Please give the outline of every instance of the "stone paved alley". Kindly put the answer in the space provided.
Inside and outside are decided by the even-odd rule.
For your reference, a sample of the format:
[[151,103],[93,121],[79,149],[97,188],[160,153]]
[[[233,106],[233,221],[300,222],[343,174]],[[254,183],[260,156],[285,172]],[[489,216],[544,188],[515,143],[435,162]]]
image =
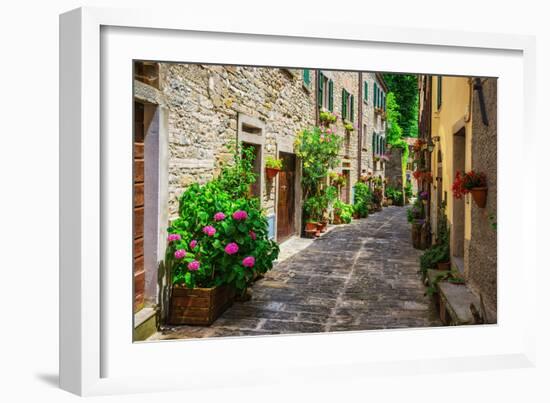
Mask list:
[[410,227],[406,219],[406,208],[391,206],[364,219],[354,221],[348,225],[339,226],[298,253],[278,264],[252,287],[252,299],[247,302],[236,302],[210,327],[180,326],[164,328],[149,338],[149,340],[274,334],[302,332],[316,332],[440,326],[441,322],[429,297],[424,296],[425,288],[422,284],[418,272],[418,259],[421,252],[411,246]]

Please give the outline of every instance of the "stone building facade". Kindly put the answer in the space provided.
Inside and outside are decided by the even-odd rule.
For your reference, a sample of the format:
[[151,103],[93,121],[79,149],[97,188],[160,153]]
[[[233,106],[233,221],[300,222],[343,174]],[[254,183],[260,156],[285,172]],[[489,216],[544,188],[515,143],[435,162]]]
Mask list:
[[[497,301],[497,236],[496,227],[497,201],[497,79],[480,79],[479,83],[474,83],[475,90],[472,102],[472,129],[475,134],[472,139],[472,168],[486,174],[488,187],[487,202],[485,209],[472,208],[471,221],[477,225],[472,225],[470,240],[465,244],[465,274],[473,288],[484,297],[485,306],[491,318],[496,321]],[[480,101],[480,91],[483,95],[483,102]],[[487,117],[484,122],[482,109]]]
[[386,145],[386,120],[385,115],[386,103],[385,101],[388,90],[381,74],[370,72],[362,72],[363,85],[362,90],[363,95],[362,114],[362,133],[361,174],[364,175],[371,173],[377,176],[385,177],[385,161],[379,158],[385,153]]

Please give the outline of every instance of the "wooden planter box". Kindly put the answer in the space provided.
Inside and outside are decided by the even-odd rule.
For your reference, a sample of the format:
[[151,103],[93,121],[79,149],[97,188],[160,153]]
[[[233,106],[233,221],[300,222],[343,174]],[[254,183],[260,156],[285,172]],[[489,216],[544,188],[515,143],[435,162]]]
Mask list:
[[233,303],[235,292],[233,288],[226,285],[210,288],[198,288],[190,289],[178,285],[173,287],[170,303],[169,323],[173,325],[210,325]]

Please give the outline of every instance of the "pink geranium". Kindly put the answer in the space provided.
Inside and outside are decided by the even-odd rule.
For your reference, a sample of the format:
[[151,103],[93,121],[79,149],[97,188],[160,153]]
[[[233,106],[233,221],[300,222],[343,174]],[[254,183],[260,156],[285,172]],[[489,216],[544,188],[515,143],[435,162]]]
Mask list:
[[179,249],[174,252],[174,257],[177,259],[181,259],[185,257],[186,255],[186,251],[183,249]]
[[233,213],[233,219],[238,220],[245,220],[249,217],[248,216],[247,212],[242,210],[239,210]]
[[255,258],[252,256],[248,256],[243,259],[242,264],[245,268],[246,267],[252,268],[255,264]]
[[255,232],[252,230],[249,231],[249,237],[250,235],[251,239],[256,240],[257,237]]
[[196,271],[198,270],[200,266],[200,262],[196,261],[198,260],[193,260],[192,262],[188,263],[188,269],[191,271]]
[[168,242],[172,242],[181,240],[181,235],[179,234],[169,234],[167,240],[168,238]]
[[205,226],[203,229],[203,233],[207,234],[206,235],[211,237],[212,236],[216,233],[216,229],[212,226]]
[[239,248],[237,244],[233,242],[226,245],[225,249],[224,249],[227,254],[232,255],[238,252]]
[[226,216],[225,215],[223,212],[217,212],[214,216],[214,220],[216,221],[220,221],[224,220]]
[[190,248],[193,249],[197,246],[198,242],[194,239],[190,242]]

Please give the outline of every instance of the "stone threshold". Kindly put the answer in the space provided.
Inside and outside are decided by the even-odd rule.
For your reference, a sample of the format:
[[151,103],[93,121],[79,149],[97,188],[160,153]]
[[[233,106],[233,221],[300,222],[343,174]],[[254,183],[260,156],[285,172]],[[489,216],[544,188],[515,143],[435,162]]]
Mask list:
[[156,310],[154,307],[145,307],[140,310],[134,314],[134,326],[133,337],[134,341],[142,341],[146,339],[157,331]]

